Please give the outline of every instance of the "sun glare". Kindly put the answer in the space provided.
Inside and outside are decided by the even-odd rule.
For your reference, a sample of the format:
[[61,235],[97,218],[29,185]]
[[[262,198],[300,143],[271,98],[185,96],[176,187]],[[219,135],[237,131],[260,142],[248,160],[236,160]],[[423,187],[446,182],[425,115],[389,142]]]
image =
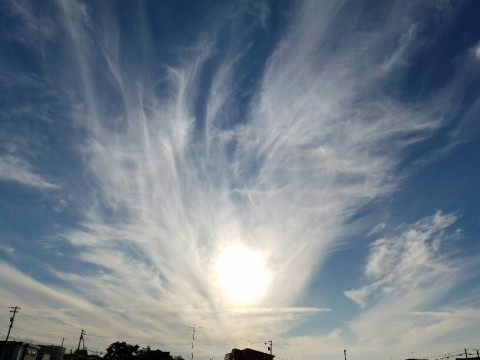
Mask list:
[[236,245],[227,248],[220,253],[216,262],[216,272],[217,280],[225,296],[233,302],[240,305],[246,305],[254,302],[259,299],[264,295],[268,282],[268,276],[263,255],[259,252],[254,251],[242,246]]

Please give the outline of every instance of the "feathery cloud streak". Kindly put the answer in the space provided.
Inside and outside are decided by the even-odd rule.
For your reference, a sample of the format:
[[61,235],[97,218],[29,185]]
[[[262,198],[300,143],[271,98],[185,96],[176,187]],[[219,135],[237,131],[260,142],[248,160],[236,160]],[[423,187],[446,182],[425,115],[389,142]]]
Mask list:
[[[55,83],[58,88],[54,103],[62,102],[59,119],[53,119],[52,127],[64,121],[70,123],[76,143],[70,144],[78,156],[82,186],[71,191],[81,214],[77,224],[69,224],[49,237],[51,246],[70,249],[62,252],[68,261],[50,267],[50,274],[58,283],[87,302],[106,309],[116,321],[172,338],[193,321],[202,322],[206,337],[214,341],[227,335],[232,339],[284,334],[306,316],[326,309],[297,307],[319,266],[350,230],[350,218],[366,205],[392,193],[403,178],[395,171],[411,148],[449,124],[449,103],[455,99],[442,93],[441,101],[433,93],[419,102],[402,98],[399,85],[410,60],[424,40],[421,25],[416,17],[417,5],[397,2],[380,6],[373,14],[365,4],[305,2],[292,5],[277,25],[276,36],[269,36],[274,10],[270,3],[216,5],[186,31],[173,35],[158,25],[143,4],[131,9],[127,20],[118,5],[60,1],[51,7],[49,15],[35,18],[29,4],[16,2],[13,11],[26,24],[22,29],[22,45],[32,47],[44,66],[45,85],[38,85],[33,75],[22,83],[49,88]],[[250,307],[234,312],[232,303],[223,296],[214,274],[215,257],[227,246],[241,244],[264,255],[270,282],[264,297]],[[374,264],[387,260],[383,254],[394,254],[394,274],[403,274],[403,266],[416,274],[417,268],[403,258],[401,241],[408,240],[416,257],[426,253],[425,242],[420,241],[455,221],[451,216],[438,214],[427,222],[431,229],[423,232],[419,222],[414,233],[375,242],[366,274],[375,280],[346,294],[365,308],[370,295],[404,285],[399,277],[384,276]],[[18,161],[15,180],[38,188],[60,189]],[[39,43],[26,41],[33,32],[38,33]],[[251,318],[245,312],[256,318],[259,325],[251,329]],[[438,17],[447,10],[437,6]],[[162,322],[154,320],[161,313]]]
[[371,350],[367,347],[361,350],[364,343],[382,350],[391,347],[393,353],[410,348],[427,356],[433,349],[447,351],[454,348],[458,339],[471,344],[475,342],[475,324],[479,315],[474,303],[459,303],[448,306],[443,305],[443,299],[464,281],[477,276],[472,270],[478,265],[478,257],[466,257],[459,259],[454,252],[442,250],[447,242],[458,241],[459,230],[452,231],[451,227],[458,220],[455,215],[438,212],[432,216],[422,219],[412,225],[404,225],[397,236],[382,237],[372,243],[364,271],[365,283],[359,288],[347,291],[345,295],[366,309],[349,325],[355,334],[359,350],[367,355]]
[[[82,147],[86,164],[96,181],[94,205],[87,211],[84,230],[71,232],[66,238],[81,249],[77,257],[96,266],[108,275],[108,285],[95,274],[96,292],[84,295],[97,298],[102,288],[111,289],[112,278],[138,293],[147,293],[162,307],[176,302],[180,309],[193,307],[206,310],[225,306],[212,277],[211,265],[216,253],[231,242],[244,243],[264,253],[273,277],[270,288],[260,305],[292,306],[302,293],[318,263],[342,233],[341,226],[358,207],[395,187],[391,174],[403,148],[442,125],[441,120],[433,117],[433,111],[401,103],[389,97],[372,96],[379,90],[382,73],[377,71],[387,60],[390,72],[413,37],[411,24],[384,22],[373,31],[363,29],[347,41],[339,40],[333,53],[322,49],[331,45],[331,31],[336,28],[341,5],[305,4],[295,12],[282,37],[269,57],[243,119],[228,117],[235,104],[237,71],[248,50],[243,50],[246,39],[230,37],[227,50],[220,48],[219,38],[226,21],[243,15],[230,8],[210,30],[198,37],[197,44],[184,53],[181,65],[166,67],[161,98],[157,98],[143,68],[125,68],[121,52],[121,40],[102,28],[115,29],[119,25],[108,21],[94,29],[84,5],[63,3],[64,19],[77,60],[82,88],[79,120],[89,133]],[[113,100],[98,92],[95,75],[101,62],[122,110],[113,118],[103,113],[104,103]],[[390,38],[402,36],[401,49],[396,49],[388,60],[367,57]],[[205,86],[201,81],[212,58],[217,64],[209,75],[211,86]],[[139,29],[139,43],[145,44],[149,37]],[[97,46],[89,36],[90,30],[99,34]],[[99,297],[115,303],[111,293]],[[204,113],[198,113],[198,102],[204,103]],[[356,37],[362,46],[352,47]]]
[[32,170],[30,165],[21,159],[13,156],[4,156],[0,158],[0,180],[9,181],[14,181],[24,185],[36,188],[43,189],[53,189],[58,187],[54,184],[43,178],[42,176],[37,174]]

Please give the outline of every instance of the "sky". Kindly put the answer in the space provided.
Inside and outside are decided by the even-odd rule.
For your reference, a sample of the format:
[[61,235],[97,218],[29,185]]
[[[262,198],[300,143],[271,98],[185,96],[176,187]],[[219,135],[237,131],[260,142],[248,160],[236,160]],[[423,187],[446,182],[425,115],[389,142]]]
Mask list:
[[476,1],[286,1],[282,0],[200,1],[27,1],[0,1],[0,336],[7,336],[11,306],[19,306],[10,339],[60,344],[64,337],[67,350],[77,347],[81,330],[85,330],[85,347],[102,353],[115,340],[157,348],[191,359],[193,326],[195,330],[194,359],[220,359],[233,348],[251,348],[266,352],[269,340],[278,360],[343,359],[345,349],[349,359],[405,359],[411,357],[435,357],[465,349],[480,349],[480,163],[480,3]]

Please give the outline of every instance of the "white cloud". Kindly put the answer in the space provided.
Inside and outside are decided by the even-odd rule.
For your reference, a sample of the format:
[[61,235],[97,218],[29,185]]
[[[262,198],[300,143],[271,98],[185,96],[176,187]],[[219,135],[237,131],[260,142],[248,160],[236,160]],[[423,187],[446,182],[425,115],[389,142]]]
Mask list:
[[404,230],[400,235],[376,240],[372,245],[365,269],[365,276],[369,280],[369,284],[346,292],[347,296],[364,307],[368,297],[377,294],[384,296],[396,297],[408,290],[419,289],[429,283],[436,282],[440,279],[450,280],[455,279],[456,275],[454,264],[450,264],[440,255],[438,242],[444,237],[444,230],[456,221],[456,217],[452,215],[445,215],[438,212],[434,215],[421,220]]
[[413,357],[418,358],[443,358],[444,354],[459,355],[465,347],[469,349],[474,349],[478,348],[477,332],[480,313],[478,308],[466,307],[460,307],[453,309],[445,309],[440,312],[405,314],[401,316],[390,316],[390,312],[395,312],[396,303],[391,305],[390,309],[376,319],[371,317],[363,320],[367,329],[367,320],[370,328],[378,330],[374,338],[355,339],[347,330],[336,329],[324,335],[310,336],[295,336],[277,341],[276,349],[282,353],[285,358],[314,358],[321,355],[322,359],[332,360],[342,358],[344,350],[347,350],[347,358],[366,359],[373,358],[404,359]]
[[0,157],[0,180],[16,182],[26,186],[42,189],[54,189],[59,187],[33,171],[32,166],[24,160],[18,157],[10,155],[5,155]]
[[7,245],[4,245],[0,244],[0,251],[1,251],[11,256],[14,255],[15,251],[16,250],[12,247]]
[[360,350],[364,344],[381,349],[391,347],[396,356],[408,357],[408,351],[422,352],[422,356],[434,355],[429,353],[435,348],[439,351],[452,351],[462,342],[474,345],[475,321],[478,317],[478,309],[472,307],[473,303],[448,306],[442,305],[442,299],[462,281],[467,281],[471,274],[471,269],[478,265],[478,258],[459,258],[442,250],[443,243],[456,237],[445,230],[455,224],[456,216],[439,212],[434,215],[420,220],[413,224],[404,226],[398,235],[381,238],[372,243],[364,273],[364,284],[358,288],[346,291],[345,295],[360,305],[363,309],[358,317],[354,318],[349,327],[354,334],[352,342]]
[[474,49],[474,52],[477,59],[480,60],[480,43],[476,45]]
[[[120,337],[122,333],[121,329],[125,326],[110,316],[105,310],[98,307],[94,304],[81,299],[64,288],[57,288],[48,286],[5,263],[0,261],[0,281],[2,285],[2,302],[3,310],[7,313],[5,306],[20,306],[21,310],[16,318],[15,325],[15,331],[16,337],[27,337],[48,342],[65,337],[72,339],[76,338],[81,326],[87,324],[92,333],[103,334],[103,327],[108,327]],[[48,322],[48,330],[44,327]]]
[[23,0],[16,0],[9,3],[7,7],[9,15],[13,16],[21,22],[12,27],[14,31],[7,35],[11,37],[11,41],[17,41],[27,45],[36,46],[40,46],[43,42],[50,41],[53,39],[57,30],[54,22],[49,17],[39,13],[38,9],[35,9],[35,5]]
[[[100,333],[104,331],[114,336],[172,343],[171,352],[189,347],[188,325],[195,322],[203,327],[202,336],[206,341],[239,343],[250,338],[280,337],[308,316],[328,309],[297,307],[320,264],[349,230],[349,217],[368,202],[392,193],[402,179],[394,173],[407,147],[428,137],[446,123],[442,116],[446,102],[427,101],[415,104],[398,101],[382,93],[384,82],[393,82],[413,49],[417,34],[407,5],[397,5],[391,15],[365,27],[352,9],[342,3],[302,2],[288,17],[289,23],[266,64],[244,119],[237,119],[239,64],[245,60],[250,45],[243,30],[230,39],[228,51],[222,52],[212,73],[210,93],[201,82],[210,60],[219,54],[217,40],[226,22],[234,23],[238,14],[218,12],[218,22],[199,36],[196,45],[175,51],[183,57],[173,64],[154,64],[135,58],[136,51],[125,54],[117,20],[107,15],[97,24],[89,17],[88,4],[72,1],[60,1],[61,22],[67,35],[62,52],[77,60],[76,67],[70,62],[57,70],[68,77],[64,84],[75,125],[82,132],[80,148],[90,193],[81,193],[87,205],[81,225],[56,237],[76,250],[62,256],[71,261],[68,267],[51,265],[51,274],[63,285],[52,289],[5,266],[6,271],[29,286],[29,291],[11,281],[8,301],[25,300],[17,294],[23,291],[34,299],[26,304],[69,309],[54,319],[61,324],[86,323]],[[387,325],[422,308],[447,291],[458,274],[456,264],[442,259],[436,239],[443,239],[443,230],[454,222],[456,217],[439,213],[415,224],[397,236],[381,238],[373,245],[365,272],[366,284],[345,293],[366,311],[351,324],[351,331],[366,344],[357,346],[366,358],[367,347],[389,341]],[[263,254],[273,280],[266,296],[250,308],[235,308],[222,296],[212,274],[215,257],[225,246],[239,242]],[[56,188],[24,161],[14,156],[0,158],[0,178],[39,188]],[[317,357],[315,341],[321,343],[334,356],[349,338],[336,328],[324,337],[299,337],[290,340],[292,348],[306,344],[306,355]],[[138,27],[135,42],[147,52],[151,44],[146,27]],[[111,322],[101,326],[101,317],[95,319],[96,309],[103,309]],[[265,7],[257,9],[263,27],[268,21]],[[205,114],[195,114],[196,104],[204,101]],[[68,294],[51,303],[62,287]],[[451,310],[454,315],[473,310],[466,308]],[[401,323],[400,331],[408,331],[410,323]],[[165,71],[158,79],[154,76],[160,67]],[[343,14],[354,20],[345,23]],[[78,309],[83,316],[70,315]]]
[[[387,68],[394,69],[413,39],[411,25],[406,20],[381,23],[375,33],[365,29],[351,32],[351,41],[338,41],[336,54],[326,50],[333,36],[341,6],[305,3],[294,14],[288,30],[270,57],[245,119],[232,119],[238,66],[246,52],[241,38],[231,39],[229,50],[220,58],[212,76],[212,89],[222,89],[205,97],[205,119],[196,119],[194,109],[205,93],[199,83],[206,63],[217,54],[216,40],[220,26],[212,26],[214,32],[202,34],[194,47],[189,48],[179,65],[167,68],[164,84],[166,97],[158,99],[148,78],[129,78],[137,69],[125,69],[119,57],[115,32],[99,32],[102,54],[94,52],[88,37],[91,25],[86,9],[64,2],[64,25],[71,37],[72,52],[77,55],[84,103],[74,115],[90,135],[82,148],[86,166],[94,177],[96,187],[90,210],[85,213],[84,230],[67,233],[64,237],[79,250],[77,259],[99,268],[91,275],[55,274],[76,284],[79,295],[92,301],[96,298],[119,309],[125,303],[144,308],[175,309],[178,323],[186,325],[192,321],[192,310],[201,319],[212,339],[228,334],[233,338],[249,333],[260,337],[265,333],[281,334],[294,326],[298,317],[267,316],[252,330],[248,321],[235,320],[221,312],[230,305],[221,295],[211,273],[215,255],[232,242],[241,242],[264,254],[273,279],[265,297],[255,306],[279,309],[293,307],[302,296],[317,266],[348,227],[344,222],[358,207],[395,189],[396,184],[392,174],[404,148],[425,137],[442,124],[442,119],[433,118],[434,109],[413,107],[376,94],[380,75],[374,70],[386,60],[369,56],[391,38],[403,33],[401,48],[391,56]],[[108,76],[123,99],[124,114],[114,120],[101,113],[103,97],[95,87],[93,60],[97,57],[108,60]],[[165,330],[173,320],[157,325]],[[141,41],[148,41],[148,34],[140,33]],[[104,27],[116,27],[107,19]],[[223,315],[212,316],[212,308]],[[138,323],[150,320],[137,316]]]

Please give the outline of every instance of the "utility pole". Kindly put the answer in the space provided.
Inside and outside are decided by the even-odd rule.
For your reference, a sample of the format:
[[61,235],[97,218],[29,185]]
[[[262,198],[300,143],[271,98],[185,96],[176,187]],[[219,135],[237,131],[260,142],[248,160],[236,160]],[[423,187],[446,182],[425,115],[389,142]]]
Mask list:
[[10,313],[14,314],[10,317],[10,323],[8,331],[4,345],[2,348],[2,351],[0,356],[0,360],[3,360],[9,337],[11,330],[13,326],[13,321],[14,323],[15,316],[18,310],[21,310],[21,308],[17,306],[13,306],[15,307],[10,307]]
[[195,359],[194,358],[194,344],[195,338],[196,324],[194,323],[191,328],[192,330],[192,337],[191,354],[191,360]]
[[61,346],[60,346],[57,358],[59,360],[63,360],[64,349],[63,348],[65,338],[62,338]]
[[273,344],[272,340],[270,340],[264,343],[266,346],[267,344],[269,345],[267,349],[269,350],[270,355],[272,355],[273,349]]
[[78,352],[80,349],[80,345],[82,342],[82,350],[85,349],[84,338],[83,336],[87,333],[84,332],[86,331],[82,329],[81,332],[78,345],[77,350]]

